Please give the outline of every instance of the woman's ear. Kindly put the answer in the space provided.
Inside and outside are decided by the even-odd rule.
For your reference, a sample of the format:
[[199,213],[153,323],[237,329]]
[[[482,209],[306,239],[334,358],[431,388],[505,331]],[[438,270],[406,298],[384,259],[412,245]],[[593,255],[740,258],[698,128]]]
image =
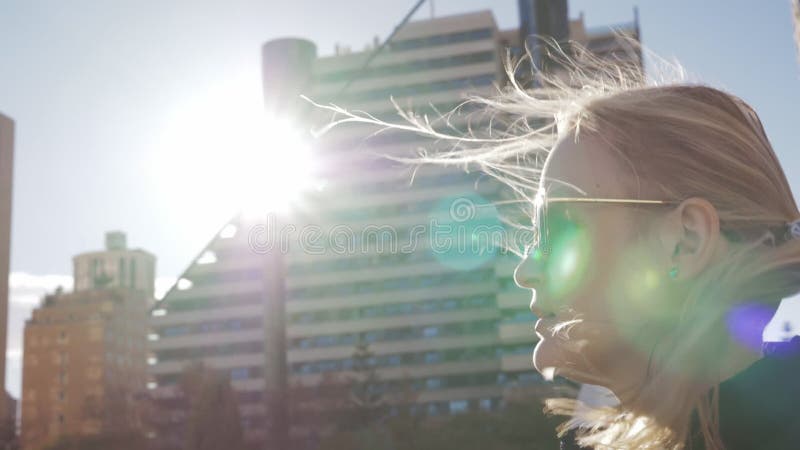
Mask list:
[[703,271],[712,261],[720,241],[719,217],[715,207],[705,199],[697,197],[692,197],[681,202],[679,206],[669,213],[662,228],[661,238],[665,258],[669,265],[667,269],[671,277],[677,279],[683,279],[692,278]]

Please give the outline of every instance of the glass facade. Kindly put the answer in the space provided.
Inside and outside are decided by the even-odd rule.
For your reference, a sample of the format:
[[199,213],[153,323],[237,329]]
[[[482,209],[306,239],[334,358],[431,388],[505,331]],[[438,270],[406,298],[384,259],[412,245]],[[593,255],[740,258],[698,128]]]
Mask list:
[[401,40],[395,41],[390,44],[391,51],[405,51],[418,49],[426,47],[431,47],[449,45],[473,41],[492,39],[494,34],[494,28],[485,28],[481,29],[470,30],[438,35],[427,36],[418,38]]

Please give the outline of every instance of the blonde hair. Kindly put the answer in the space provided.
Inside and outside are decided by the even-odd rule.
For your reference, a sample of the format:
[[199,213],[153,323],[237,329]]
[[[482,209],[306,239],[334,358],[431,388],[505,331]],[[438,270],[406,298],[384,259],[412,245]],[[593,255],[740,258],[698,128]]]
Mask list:
[[[558,138],[567,133],[596,137],[619,154],[635,173],[637,191],[644,185],[663,194],[663,199],[680,201],[692,197],[703,197],[716,207],[722,228],[735,243],[725,260],[709,268],[692,282],[667,338],[671,343],[652,355],[652,370],[634,398],[619,406],[592,409],[565,398],[548,401],[550,412],[571,415],[581,407],[583,419],[567,421],[560,432],[579,425],[578,443],[599,448],[683,448],[687,443],[692,412],[696,412],[706,448],[723,448],[718,421],[719,362],[708,357],[726,340],[725,315],[734,305],[747,299],[765,300],[775,306],[779,300],[800,290],[800,240],[784,239],[785,224],[800,218],[789,184],[756,114],[743,100],[715,88],[685,82],[681,68],[658,59],[658,63],[677,75],[680,81],[648,80],[641,70],[639,44],[624,39],[629,53],[614,61],[598,58],[574,43],[570,53],[551,43],[547,47],[549,57],[559,68],[547,74],[532,68],[537,89],[525,89],[516,78],[524,60],[504,60],[508,83],[493,97],[472,97],[452,112],[433,118],[396,108],[405,123],[389,123],[367,114],[353,113],[333,105],[321,106],[339,116],[324,129],[353,121],[417,133],[447,144],[437,150],[421,149],[414,155],[390,156],[403,162],[454,165],[470,170],[477,168],[501,180],[525,200],[531,200],[538,185],[543,160]],[[446,132],[465,105],[478,108],[466,118],[466,132]],[[483,126],[471,125],[478,119]]]

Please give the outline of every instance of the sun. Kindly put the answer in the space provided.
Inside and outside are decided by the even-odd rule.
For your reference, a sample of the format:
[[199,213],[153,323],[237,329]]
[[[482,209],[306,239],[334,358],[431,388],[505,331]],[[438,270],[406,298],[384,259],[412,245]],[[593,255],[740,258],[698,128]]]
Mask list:
[[176,214],[181,212],[217,223],[241,212],[256,214],[287,211],[308,190],[315,187],[315,164],[309,132],[301,125],[287,118],[265,113],[259,89],[245,89],[246,83],[232,82],[211,89],[177,107],[164,123],[159,138],[159,150],[153,164],[160,191],[175,203]]

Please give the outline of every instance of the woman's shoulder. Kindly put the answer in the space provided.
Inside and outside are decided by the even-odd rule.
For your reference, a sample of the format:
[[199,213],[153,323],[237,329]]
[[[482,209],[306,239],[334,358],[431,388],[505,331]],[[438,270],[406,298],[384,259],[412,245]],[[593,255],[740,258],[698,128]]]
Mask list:
[[[727,450],[779,450],[800,448],[800,336],[795,336],[791,341],[765,343],[763,347],[763,357],[742,372],[722,383],[719,392],[719,420],[721,436]],[[575,441],[574,430],[567,433],[561,440],[561,450],[576,450],[583,449]],[[691,449],[699,450],[704,448],[702,434],[696,429],[696,415],[693,422],[692,441]]]
[[800,336],[796,336],[789,341],[764,343],[763,357],[744,371],[720,384],[719,399],[719,416],[720,430],[723,441],[729,450],[742,449],[774,449],[797,448],[800,444]]

